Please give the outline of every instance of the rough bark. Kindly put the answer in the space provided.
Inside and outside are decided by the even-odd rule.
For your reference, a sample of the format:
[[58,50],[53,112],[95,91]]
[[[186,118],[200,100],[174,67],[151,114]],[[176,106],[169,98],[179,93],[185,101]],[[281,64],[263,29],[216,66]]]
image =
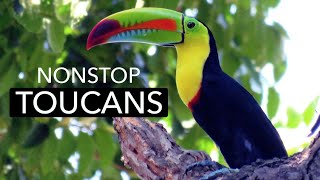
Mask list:
[[[193,163],[206,160],[212,160],[207,153],[200,151],[186,150],[177,145],[172,137],[166,131],[161,124],[148,121],[143,118],[129,117],[114,118],[114,127],[118,134],[122,152],[124,164],[132,169],[143,179],[199,179],[224,166],[217,163],[213,166],[207,167],[201,166],[193,168],[189,171],[186,171],[186,168]],[[320,132],[310,146],[301,152],[294,155],[288,158],[280,159],[276,158],[269,160],[258,160],[250,165],[242,166],[238,172],[234,172],[225,174],[220,174],[215,177],[217,179],[293,179],[309,179],[311,180],[320,179]]]

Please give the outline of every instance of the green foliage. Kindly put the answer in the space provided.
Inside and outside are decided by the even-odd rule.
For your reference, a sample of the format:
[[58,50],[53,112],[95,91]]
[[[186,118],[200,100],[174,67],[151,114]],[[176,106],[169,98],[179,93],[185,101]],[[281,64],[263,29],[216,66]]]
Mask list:
[[316,97],[307,107],[304,111],[302,115],[303,115],[304,121],[307,125],[309,125],[311,121],[314,117],[315,113],[315,111],[319,98],[320,97]]
[[298,127],[301,123],[304,123],[306,125],[310,125],[311,121],[312,121],[316,114],[316,108],[319,98],[320,97],[316,97],[305,109],[302,113],[298,112],[293,108],[292,107],[288,107],[287,112],[288,119],[287,123],[287,127],[290,128],[294,128]]
[[290,106],[287,110],[287,114],[288,118],[287,127],[290,128],[294,128],[298,127],[298,126],[303,119],[302,115],[294,109],[291,107]]
[[80,155],[79,166],[78,170],[80,174],[86,174],[86,170],[87,171],[90,164],[93,159],[94,153],[94,145],[93,138],[91,138],[88,134],[81,132],[78,137],[77,148],[78,151]]
[[269,118],[273,118],[275,116],[280,104],[280,99],[279,95],[276,90],[272,87],[270,89],[269,87],[268,94],[268,99],[267,110],[268,116]]
[[36,146],[40,144],[45,140],[46,140],[49,135],[49,130],[50,132],[49,126],[46,124],[41,123],[39,124],[35,124],[33,128],[29,131],[29,133],[26,137],[26,139],[22,147],[29,148]]
[[[42,0],[38,1],[20,0],[1,0],[0,5],[0,146],[0,179],[65,179],[79,179],[92,177],[99,170],[103,179],[120,179],[120,171],[125,169],[120,159],[121,153],[112,125],[109,118],[86,119],[72,118],[61,118],[58,123],[55,119],[17,118],[9,117],[8,106],[8,93],[10,88],[15,87],[27,88],[50,87],[104,87],[146,87],[153,81],[156,87],[169,88],[169,116],[163,119],[173,131],[172,133],[180,145],[186,148],[204,150],[209,152],[218,150],[207,135],[196,125],[187,128],[183,125],[193,116],[182,102],[178,95],[175,82],[175,75],[176,57],[174,49],[158,47],[156,55],[150,56],[146,53],[150,45],[134,44],[116,44],[105,47],[98,47],[86,52],[85,46],[88,33],[97,22],[106,16],[122,10],[134,7],[136,2],[115,0],[109,1],[98,0],[94,1],[88,0]],[[283,54],[283,39],[287,35],[279,24],[266,25],[265,20],[268,9],[277,5],[279,0],[267,1],[221,1],[215,0],[211,5],[204,0],[169,1],[159,0],[145,0],[145,6],[161,7],[180,10],[193,9],[198,9],[197,18],[208,25],[213,32],[221,58],[222,68],[242,84],[261,103],[265,87],[268,89],[268,98],[267,111],[270,118],[275,117],[280,101],[279,96],[275,89],[261,81],[260,70],[268,63],[273,65],[275,81],[279,81],[286,69],[286,60]],[[143,74],[132,84],[125,84],[117,85],[110,83],[105,84],[99,83],[92,85],[67,82],[67,84],[49,84],[37,82],[37,67],[54,69],[60,66],[80,68],[94,66],[125,67],[138,66]],[[299,125],[302,120],[307,124],[311,122],[316,101],[311,103],[302,116],[297,114],[292,108],[288,109],[288,127],[293,128]],[[79,159],[76,166],[71,162],[78,155]],[[220,162],[225,163],[220,153],[218,157]],[[230,11],[231,7],[237,7],[235,12]],[[133,174],[127,169],[128,174]],[[254,14],[252,8],[256,10]]]
[[50,46],[54,53],[55,52],[61,52],[63,49],[66,38],[65,34],[64,33],[64,24],[55,19],[53,19],[48,23],[47,32],[48,41],[50,45]]

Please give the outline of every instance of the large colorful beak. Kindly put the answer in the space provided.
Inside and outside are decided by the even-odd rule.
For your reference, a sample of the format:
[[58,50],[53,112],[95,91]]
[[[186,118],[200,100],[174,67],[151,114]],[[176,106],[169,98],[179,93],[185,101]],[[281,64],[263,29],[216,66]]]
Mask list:
[[183,14],[172,10],[157,8],[139,8],[122,11],[111,15],[103,19],[97,24],[93,28],[88,37],[86,48],[88,50],[95,46],[102,44],[108,43],[127,42],[136,42],[160,45],[172,45],[177,44],[183,42],[184,35],[183,32]]

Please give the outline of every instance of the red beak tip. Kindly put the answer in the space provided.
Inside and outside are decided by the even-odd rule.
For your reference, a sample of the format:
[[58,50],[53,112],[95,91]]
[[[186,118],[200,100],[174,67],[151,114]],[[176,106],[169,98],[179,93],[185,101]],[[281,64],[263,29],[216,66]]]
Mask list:
[[[87,50],[89,50],[94,46],[92,42],[92,38],[88,38],[87,40],[86,49]],[[90,35],[88,36],[90,37]]]

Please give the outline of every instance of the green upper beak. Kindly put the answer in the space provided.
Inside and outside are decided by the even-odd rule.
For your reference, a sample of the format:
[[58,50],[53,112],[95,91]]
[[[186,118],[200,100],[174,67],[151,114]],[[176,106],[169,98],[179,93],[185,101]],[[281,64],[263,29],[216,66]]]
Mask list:
[[183,42],[184,37],[183,22],[183,14],[172,10],[157,8],[139,8],[122,11],[111,15],[103,19],[97,24],[93,28],[88,37],[86,48],[88,50],[95,46],[102,44],[108,43],[123,42],[136,42],[160,45],[170,45],[177,44]]

